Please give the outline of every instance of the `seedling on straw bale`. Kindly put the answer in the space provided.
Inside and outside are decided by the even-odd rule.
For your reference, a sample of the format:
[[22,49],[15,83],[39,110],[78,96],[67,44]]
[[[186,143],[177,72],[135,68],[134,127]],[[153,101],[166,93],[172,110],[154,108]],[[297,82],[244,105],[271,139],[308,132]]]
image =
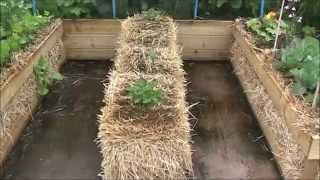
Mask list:
[[151,50],[147,52],[147,59],[153,61],[157,59],[157,53],[155,51]]
[[159,10],[157,10],[153,8],[150,9],[146,11],[142,11],[142,15],[148,19],[151,20],[153,20],[159,17],[164,15],[164,12]]
[[155,87],[155,86],[154,82],[147,82],[149,81],[142,79],[138,79],[133,85],[128,88],[128,95],[132,97],[134,103],[139,105],[146,106],[153,106],[160,103],[163,99],[163,92]]

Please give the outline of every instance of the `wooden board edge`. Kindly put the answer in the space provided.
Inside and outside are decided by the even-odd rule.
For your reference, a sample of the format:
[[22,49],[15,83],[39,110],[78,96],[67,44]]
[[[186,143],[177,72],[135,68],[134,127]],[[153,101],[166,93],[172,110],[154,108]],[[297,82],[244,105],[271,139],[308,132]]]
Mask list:
[[[295,109],[292,104],[284,93],[280,86],[276,81],[276,79],[272,73],[266,71],[261,63],[261,61],[247,41],[241,34],[240,30],[234,27],[232,32],[235,39],[239,44],[245,52],[249,63],[250,63],[260,80],[266,89],[274,104],[280,112],[281,117],[285,120],[285,124],[286,124],[290,132],[294,137],[299,145],[301,146],[303,151],[306,157],[310,146],[309,140],[311,136],[298,129],[294,124],[299,119],[297,114],[294,109]],[[270,92],[274,90],[277,92]]]
[[1,88],[0,93],[0,110],[2,111],[4,108],[10,101],[15,94],[19,89],[23,83],[27,78],[32,71],[32,67],[38,58],[44,53],[46,49],[50,49],[54,46],[55,42],[62,38],[63,32],[62,20],[39,44],[35,51],[32,52],[26,59],[27,65],[20,71],[18,71],[13,74],[8,78],[8,82],[5,86]]

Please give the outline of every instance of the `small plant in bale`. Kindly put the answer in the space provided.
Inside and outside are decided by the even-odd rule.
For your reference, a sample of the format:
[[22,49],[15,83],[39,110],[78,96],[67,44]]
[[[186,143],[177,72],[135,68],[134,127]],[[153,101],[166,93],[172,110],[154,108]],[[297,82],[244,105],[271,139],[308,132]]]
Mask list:
[[37,81],[38,87],[38,92],[40,95],[44,95],[48,94],[49,90],[49,86],[55,81],[59,81],[63,79],[63,76],[58,72],[54,71],[50,65],[47,60],[42,57],[41,57],[35,65],[34,64],[33,70]]
[[153,61],[155,61],[156,60],[158,56],[156,52],[153,50],[149,50],[146,54],[148,60]]
[[146,79],[138,79],[133,85],[128,88],[128,95],[131,96],[132,99],[134,103],[142,106],[153,106],[159,104],[160,104],[163,99],[164,94],[163,93],[161,90],[157,89],[154,82],[145,80]]
[[153,8],[151,8],[146,11],[142,11],[142,15],[146,18],[150,20],[154,20],[166,14],[162,11],[158,10],[157,10]]

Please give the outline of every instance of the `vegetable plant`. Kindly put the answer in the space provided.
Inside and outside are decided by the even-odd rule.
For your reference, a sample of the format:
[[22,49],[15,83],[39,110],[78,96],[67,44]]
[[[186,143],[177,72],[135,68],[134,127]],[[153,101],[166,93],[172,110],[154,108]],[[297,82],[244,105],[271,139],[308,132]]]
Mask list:
[[49,90],[49,86],[55,81],[59,81],[63,79],[63,76],[58,72],[54,71],[52,67],[50,65],[47,60],[42,57],[41,57],[35,65],[34,64],[33,70],[37,81],[38,87],[38,92],[40,95],[44,95],[48,94]]
[[[275,40],[277,28],[278,21],[273,17],[276,16],[271,14],[274,12],[271,12],[262,18],[253,18],[249,19],[246,23],[247,28],[252,32],[254,33],[257,45],[271,45],[274,40]],[[284,34],[286,33],[286,29],[288,28],[287,24],[283,21],[281,23],[281,29],[284,30],[280,33]]]
[[161,16],[162,15],[164,15],[164,12],[159,10],[153,9],[155,8],[151,8],[146,11],[142,11],[142,15],[146,18],[150,20],[153,20]]
[[5,66],[8,62],[12,53],[18,50],[23,48],[35,38],[35,35],[40,28],[49,22],[48,12],[44,16],[38,15],[33,16],[30,11],[30,7],[21,0],[10,1],[6,0],[0,0],[1,17],[0,28],[0,46],[1,44],[0,67]]
[[143,106],[153,106],[159,104],[163,100],[164,96],[163,92],[159,89],[157,89],[154,82],[145,80],[146,79],[138,79],[133,85],[128,88],[128,95],[132,97],[134,104],[137,104]]
[[292,42],[290,46],[281,50],[281,57],[280,61],[275,61],[274,65],[277,69],[286,73],[287,73],[294,78],[294,82],[292,90],[294,94],[299,96],[303,96],[307,102],[314,102],[318,101],[315,92],[320,81],[320,45],[319,40],[309,35],[311,30],[308,30],[303,39],[299,38],[295,38]]

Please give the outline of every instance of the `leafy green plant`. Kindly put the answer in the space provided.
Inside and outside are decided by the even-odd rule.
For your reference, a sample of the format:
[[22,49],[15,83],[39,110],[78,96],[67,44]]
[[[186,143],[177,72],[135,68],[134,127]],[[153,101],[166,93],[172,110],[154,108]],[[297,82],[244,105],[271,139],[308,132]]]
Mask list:
[[148,60],[155,61],[156,60],[158,56],[156,52],[152,50],[149,50],[146,55]]
[[139,105],[146,106],[153,106],[159,104],[163,99],[164,94],[163,93],[161,90],[157,89],[154,83],[143,79],[138,79],[133,85],[128,88],[128,95],[132,97],[134,103]]
[[53,81],[59,81],[63,79],[63,76],[58,72],[54,71],[50,65],[47,60],[42,57],[41,57],[35,65],[34,64],[33,70],[37,81],[38,87],[38,92],[40,95],[44,95],[48,94],[49,90],[49,87]]
[[151,8],[146,11],[142,11],[142,15],[146,18],[151,20],[156,19],[165,14],[163,11],[157,10],[153,8]]
[[1,67],[7,64],[9,60],[12,53],[22,48],[23,48],[35,38],[35,35],[40,28],[48,23],[50,17],[46,16],[37,15],[35,16],[31,15],[30,9],[29,5],[24,3],[24,1],[20,0],[10,1],[4,0],[0,0],[0,9],[1,9],[0,13],[1,17],[0,26],[0,36],[1,46],[0,65]]
[[46,10],[49,11],[55,15],[55,16],[72,18],[77,17],[90,17],[96,15],[97,15],[97,13],[96,0],[42,0],[37,3],[37,5],[41,12]]
[[295,38],[290,46],[281,50],[281,60],[274,63],[274,67],[281,71],[286,72],[294,78],[293,92],[295,95],[307,97],[306,98],[307,101],[312,101],[312,96],[316,100],[315,91],[318,84],[319,87],[320,75],[320,45],[319,40],[310,36],[305,36],[303,39]]
[[[274,40],[276,35],[277,27],[277,20],[270,18],[265,17],[263,18],[252,18],[246,22],[247,27],[250,31],[254,33],[256,41],[257,41],[257,45],[270,45]],[[282,33],[285,33],[285,31],[288,27],[286,23],[283,21],[282,20],[281,24],[283,31]]]

